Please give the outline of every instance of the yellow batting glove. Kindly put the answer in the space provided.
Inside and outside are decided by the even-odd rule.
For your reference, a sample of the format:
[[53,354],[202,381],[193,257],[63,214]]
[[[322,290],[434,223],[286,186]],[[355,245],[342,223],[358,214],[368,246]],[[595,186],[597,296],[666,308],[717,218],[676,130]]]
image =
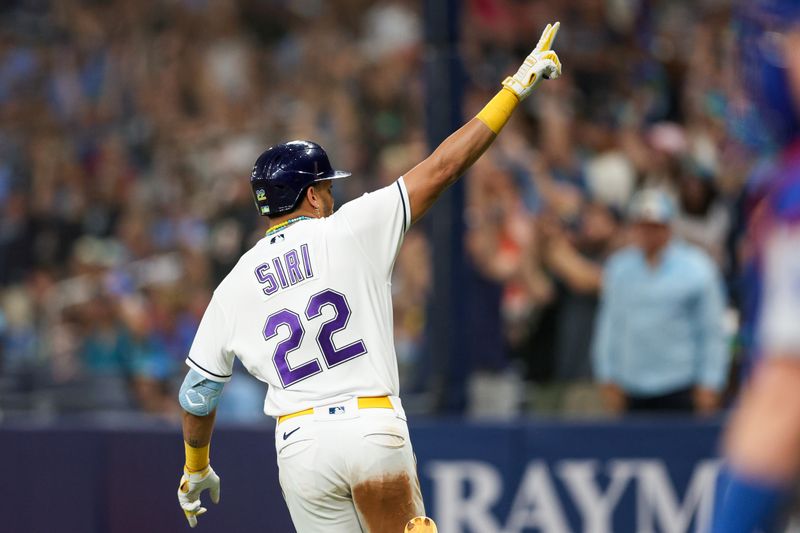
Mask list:
[[190,471],[185,468],[183,476],[181,478],[177,494],[179,503],[186,517],[190,527],[194,528],[197,524],[197,517],[207,511],[206,507],[201,507],[200,496],[203,491],[208,488],[211,500],[215,504],[219,502],[220,494],[220,479],[209,465],[201,471],[197,472]]
[[520,101],[526,98],[542,79],[554,79],[561,75],[561,63],[556,53],[551,48],[560,27],[560,21],[552,25],[548,24],[535,48],[528,56],[515,74],[506,78],[503,82],[503,86],[516,94]]

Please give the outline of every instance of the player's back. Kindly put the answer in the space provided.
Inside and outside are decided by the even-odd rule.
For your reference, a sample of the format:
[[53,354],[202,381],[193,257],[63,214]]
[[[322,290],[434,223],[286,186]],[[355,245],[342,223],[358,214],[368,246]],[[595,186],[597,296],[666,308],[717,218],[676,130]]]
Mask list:
[[233,355],[238,357],[251,374],[270,385],[264,412],[276,416],[355,396],[398,396],[399,388],[394,347],[390,277],[394,259],[410,219],[407,195],[402,180],[348,203],[328,218],[298,220],[275,232],[270,232],[245,254],[217,289],[199,331],[188,360],[190,365],[219,379],[228,376]]

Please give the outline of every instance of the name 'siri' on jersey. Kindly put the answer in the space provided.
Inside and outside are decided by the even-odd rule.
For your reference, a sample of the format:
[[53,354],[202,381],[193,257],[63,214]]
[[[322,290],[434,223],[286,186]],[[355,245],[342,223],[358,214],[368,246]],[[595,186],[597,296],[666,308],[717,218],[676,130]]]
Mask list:
[[[308,243],[304,243],[298,248],[293,248],[280,255],[258,265],[255,270],[255,277],[259,284],[263,286],[262,291],[264,295],[271,296],[280,290],[300,284],[314,277],[314,269],[312,265],[311,256]],[[271,244],[277,244],[279,237],[283,237],[283,233],[271,239]]]

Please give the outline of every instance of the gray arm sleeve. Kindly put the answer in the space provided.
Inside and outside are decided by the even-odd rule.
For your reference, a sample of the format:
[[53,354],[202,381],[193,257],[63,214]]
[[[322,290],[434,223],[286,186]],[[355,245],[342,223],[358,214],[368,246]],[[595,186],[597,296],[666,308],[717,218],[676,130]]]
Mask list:
[[205,377],[193,369],[190,369],[187,373],[179,392],[179,401],[182,408],[186,411],[197,416],[206,416],[213,412],[216,408],[225,383],[210,380]]

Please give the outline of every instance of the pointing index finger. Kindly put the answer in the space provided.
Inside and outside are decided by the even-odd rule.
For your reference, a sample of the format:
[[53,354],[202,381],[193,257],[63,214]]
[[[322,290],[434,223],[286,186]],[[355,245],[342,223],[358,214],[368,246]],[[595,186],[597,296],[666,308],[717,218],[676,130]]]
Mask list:
[[543,32],[539,42],[537,45],[536,50],[540,52],[546,51],[550,50],[560,27],[560,22],[556,22],[554,25],[548,24]]
[[548,34],[553,26],[549,22],[543,31],[537,44],[535,50],[539,51],[544,50],[544,46],[546,45]]

